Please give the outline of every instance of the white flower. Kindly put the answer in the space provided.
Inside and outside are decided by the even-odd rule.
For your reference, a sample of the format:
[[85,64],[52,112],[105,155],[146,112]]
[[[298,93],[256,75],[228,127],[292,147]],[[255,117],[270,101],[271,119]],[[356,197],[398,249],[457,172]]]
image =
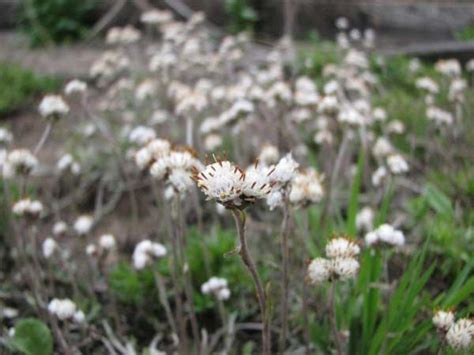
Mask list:
[[270,210],[274,210],[276,207],[280,207],[283,206],[283,195],[280,189],[273,189],[268,195],[266,199],[266,202],[269,207]]
[[116,246],[116,241],[114,236],[110,234],[104,234],[106,235],[102,235],[99,239],[99,244],[102,249],[107,250],[111,250],[115,248]]
[[168,23],[172,21],[173,17],[172,13],[168,11],[163,11],[154,9],[145,12],[141,14],[140,19],[140,21],[146,24],[155,24],[153,25],[159,24]]
[[111,28],[108,32],[106,36],[106,42],[109,44],[130,44],[136,42],[141,38],[141,34],[138,30],[131,26],[126,26],[122,28],[116,27]]
[[51,238],[48,238],[43,241],[42,248],[43,256],[47,259],[51,257],[57,248],[58,246],[55,240]]
[[48,312],[54,315],[61,320],[69,319],[73,317],[77,309],[77,307],[75,303],[69,299],[61,299],[54,298],[48,305]]
[[379,137],[372,148],[372,152],[375,157],[385,157],[392,153],[393,153],[394,149],[392,145],[388,139],[384,137]]
[[97,247],[93,244],[89,244],[87,245],[85,250],[87,255],[92,256],[97,253]]
[[458,60],[456,59],[448,59],[444,60],[439,60],[435,65],[435,69],[439,72],[449,77],[456,77],[461,75],[462,69],[460,64]]
[[424,77],[417,79],[417,80],[415,84],[417,88],[424,90],[433,95],[438,93],[439,91],[439,87],[437,83],[432,79],[428,77]]
[[454,120],[453,116],[450,112],[446,111],[434,106],[429,106],[426,111],[426,115],[429,120],[433,121],[436,125],[440,126],[442,125],[446,125],[448,126],[452,124]]
[[139,102],[140,102],[144,101],[153,97],[156,91],[156,86],[153,80],[149,79],[145,79],[147,80],[142,81],[137,87],[135,91],[135,99]]
[[339,279],[344,280],[355,278],[358,272],[360,266],[358,261],[351,257],[347,257],[339,258],[339,257],[330,261],[333,269],[333,273],[336,274]]
[[374,214],[373,210],[369,207],[365,207],[359,211],[356,216],[356,226],[358,230],[369,230],[373,228],[373,224]]
[[143,240],[137,244],[133,253],[132,258],[134,267],[139,270],[144,268],[147,265],[152,262],[153,258],[158,258],[163,257],[167,254],[167,250],[161,243],[152,242],[149,240]]
[[3,307],[1,311],[2,316],[6,318],[11,319],[16,318],[19,314],[18,310],[14,308],[8,307]]
[[380,185],[383,180],[387,175],[387,170],[384,166],[380,166],[372,175],[371,180],[373,185],[376,187],[380,186]]
[[257,160],[265,166],[267,166],[278,161],[279,157],[279,152],[277,147],[273,145],[267,144],[265,144],[262,148]]
[[221,136],[217,134],[208,134],[204,139],[204,144],[206,151],[210,152],[215,150],[215,149],[219,147],[223,144],[223,140]]
[[474,72],[474,59],[470,59],[466,64],[465,66],[466,70],[466,71],[470,72]]
[[387,131],[388,133],[401,134],[405,131],[405,127],[403,123],[401,121],[397,120],[391,120],[387,125]]
[[365,239],[366,244],[369,246],[380,244],[386,244],[392,246],[397,246],[399,247],[405,245],[405,238],[403,232],[399,230],[397,230],[392,226],[388,224],[383,224],[373,231],[366,234]]
[[62,172],[67,171],[65,170],[70,170],[72,174],[76,175],[80,173],[81,169],[79,163],[75,161],[75,160],[71,154],[64,154],[58,161],[56,166],[59,171]]
[[454,325],[454,319],[455,317],[453,312],[451,311],[446,311],[440,310],[435,313],[435,314],[432,319],[433,324],[439,329],[445,332],[447,332],[452,325]]
[[227,300],[230,296],[230,291],[228,287],[228,283],[226,279],[222,278],[215,277],[211,277],[208,281],[201,285],[201,292],[204,294],[211,294],[215,296],[219,300]]
[[92,217],[88,215],[83,215],[78,217],[74,223],[73,227],[77,234],[81,236],[87,234],[91,231],[94,221]]
[[9,152],[7,156],[6,161],[4,167],[4,171],[7,165],[15,174],[23,175],[27,175],[31,173],[38,165],[38,161],[34,155],[30,151],[26,149],[17,149]]
[[137,126],[130,132],[128,138],[130,143],[133,143],[139,145],[143,145],[147,143],[148,143],[156,138],[156,134],[154,130],[151,128],[143,126]]
[[12,210],[13,214],[20,217],[26,216],[33,217],[38,217],[41,213],[43,210],[43,206],[41,202],[36,200],[32,200],[27,198],[28,199],[23,199],[18,201],[13,205]]
[[63,221],[57,221],[53,226],[53,227],[52,231],[55,236],[57,236],[65,234],[67,232],[68,228],[67,224]]
[[69,113],[70,109],[61,96],[55,95],[48,95],[43,98],[38,108],[40,115],[44,117],[60,117]]
[[332,272],[331,267],[331,263],[329,260],[322,258],[317,258],[312,260],[308,267],[307,276],[309,280],[312,284],[320,283],[329,280],[331,276]]
[[326,255],[327,257],[332,259],[337,258],[352,258],[360,253],[360,247],[354,242],[342,237],[338,237],[330,240],[325,249]]
[[270,170],[269,175],[271,180],[283,184],[288,183],[295,175],[299,165],[293,158],[291,153],[289,153],[285,156]]
[[289,195],[289,199],[292,204],[299,205],[306,205],[312,203],[316,203],[320,202],[324,194],[324,191],[322,183],[323,178],[321,176],[315,169],[309,168],[301,172],[297,172],[295,176],[291,182]]
[[64,91],[66,95],[80,94],[85,92],[87,89],[87,85],[85,82],[75,79],[70,81],[66,84]]
[[386,120],[387,118],[387,114],[385,110],[383,108],[377,107],[378,108],[374,108],[373,113],[372,112],[374,120],[382,122]]
[[457,350],[466,350],[470,348],[473,342],[474,332],[474,321],[470,319],[459,319],[449,330],[446,335],[446,339],[449,345],[453,348]]
[[85,319],[85,315],[83,311],[82,310],[78,310],[74,313],[73,317],[73,321],[80,324],[80,323],[84,323]]
[[341,30],[345,30],[349,28],[349,22],[347,18],[345,17],[338,17],[336,20],[335,24],[337,29]]
[[397,154],[392,154],[394,155],[390,155],[387,159],[387,164],[390,170],[393,174],[402,174],[408,172],[409,168],[408,164],[404,158],[401,155]]
[[7,129],[3,127],[0,127],[0,144],[6,145],[7,144],[11,143],[13,139],[13,136],[11,132]]

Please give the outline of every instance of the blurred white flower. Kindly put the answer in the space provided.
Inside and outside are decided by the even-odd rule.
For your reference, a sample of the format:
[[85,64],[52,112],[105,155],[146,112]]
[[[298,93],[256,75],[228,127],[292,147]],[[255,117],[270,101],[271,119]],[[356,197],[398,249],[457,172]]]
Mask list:
[[48,238],[44,240],[42,246],[42,250],[43,256],[47,259],[49,259],[54,253],[57,250],[58,246],[55,240],[51,238]]
[[85,82],[75,79],[70,81],[66,84],[64,91],[66,95],[81,94],[87,91],[87,85]]
[[77,307],[75,303],[69,299],[61,299],[53,298],[48,305],[48,310],[50,314],[54,315],[61,320],[65,320],[69,319],[73,317],[77,309]]
[[376,229],[366,234],[365,241],[368,246],[381,245],[385,245],[401,247],[405,244],[405,237],[402,231],[396,229],[392,226],[388,224],[382,224]]
[[55,95],[46,95],[42,100],[38,108],[39,112],[41,116],[46,118],[51,117],[58,118],[65,115],[69,113],[70,109],[66,103],[61,96]]
[[93,226],[94,220],[92,216],[88,215],[80,215],[75,221],[73,225],[73,227],[76,233],[81,236],[88,234],[91,230]]
[[38,217],[42,213],[43,209],[43,205],[40,201],[36,200],[32,200],[28,198],[17,201],[13,206],[12,209],[13,214],[20,217],[28,216],[29,217]]
[[55,236],[58,236],[63,235],[67,232],[68,228],[67,224],[63,221],[57,221],[53,226],[52,231]]
[[153,259],[158,258],[164,257],[167,253],[167,249],[160,243],[152,242],[149,240],[143,240],[136,245],[132,257],[134,267],[139,270],[143,268],[153,261]]
[[99,246],[104,250],[111,250],[115,248],[116,246],[116,241],[115,237],[111,234],[103,234],[99,239]]
[[399,154],[393,154],[387,157],[387,164],[390,170],[393,174],[401,174],[405,173],[409,171],[409,166],[405,159]]
[[307,276],[311,284],[315,284],[323,282],[328,281],[331,276],[332,271],[331,268],[331,262],[324,258],[316,258],[311,261],[308,267]]
[[208,281],[201,285],[201,292],[204,294],[211,294],[215,296],[219,300],[226,300],[230,297],[231,293],[228,287],[228,283],[226,279],[222,278],[215,277],[211,277]]
[[13,141],[13,134],[7,129],[3,127],[0,127],[0,144],[5,145],[7,145]]
[[327,257],[332,259],[337,258],[351,258],[357,256],[360,252],[360,247],[354,242],[346,238],[342,237],[338,237],[330,240],[326,246],[325,251]]
[[457,350],[466,350],[470,348],[473,342],[474,332],[474,321],[470,319],[464,318],[465,319],[460,319],[453,325],[449,329],[446,335],[446,339],[449,345],[453,348]]
[[452,311],[448,311],[438,310],[434,315],[432,319],[433,324],[439,329],[444,332],[447,332],[452,325],[454,325],[454,321],[455,317],[454,313]]
[[369,207],[366,206],[359,211],[356,216],[356,226],[358,230],[363,230],[368,231],[372,229],[373,227],[374,214],[373,210]]

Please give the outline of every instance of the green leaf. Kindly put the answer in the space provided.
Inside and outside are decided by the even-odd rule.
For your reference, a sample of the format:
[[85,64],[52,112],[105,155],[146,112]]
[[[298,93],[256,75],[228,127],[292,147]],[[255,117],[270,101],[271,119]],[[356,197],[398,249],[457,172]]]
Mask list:
[[48,355],[52,354],[53,346],[52,334],[46,324],[39,320],[31,318],[32,319],[23,319],[18,322],[15,327],[15,334],[13,340],[13,346],[19,351],[28,355]]
[[427,184],[425,188],[423,193],[430,207],[440,214],[446,216],[452,216],[454,213],[450,200],[446,195],[435,186],[431,184]]

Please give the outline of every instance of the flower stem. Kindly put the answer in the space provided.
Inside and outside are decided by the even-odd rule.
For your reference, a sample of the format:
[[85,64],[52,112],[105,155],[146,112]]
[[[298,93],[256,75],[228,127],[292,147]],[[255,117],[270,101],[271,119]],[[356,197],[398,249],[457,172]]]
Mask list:
[[270,355],[271,340],[269,316],[267,315],[266,302],[266,297],[261,280],[257,272],[255,264],[249,253],[245,233],[246,216],[245,212],[235,209],[232,210],[238,233],[240,244],[239,254],[243,262],[250,274],[253,280],[255,286],[260,309],[263,329],[262,330],[262,355]]
[[288,327],[288,288],[289,282],[288,278],[289,256],[288,243],[288,239],[290,228],[290,215],[288,198],[286,196],[285,201],[283,208],[283,219],[281,231],[281,243],[282,265],[282,275],[281,316],[281,329],[279,347],[279,353],[283,355],[285,348],[287,339]]
[[47,140],[52,130],[53,122],[54,121],[49,121],[41,137],[34,150],[33,154],[36,156],[43,146]]
[[340,336],[340,333],[337,326],[336,311],[336,297],[335,293],[336,287],[336,281],[333,281],[330,290],[329,298],[330,306],[330,318],[334,340],[336,346],[337,352],[338,355],[343,355],[343,347],[342,340]]

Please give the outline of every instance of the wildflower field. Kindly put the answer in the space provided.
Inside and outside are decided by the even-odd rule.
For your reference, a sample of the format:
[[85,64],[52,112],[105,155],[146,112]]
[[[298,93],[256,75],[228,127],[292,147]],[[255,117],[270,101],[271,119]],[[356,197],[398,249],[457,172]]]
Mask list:
[[37,140],[26,146],[17,144],[21,130],[13,131],[6,120],[0,129],[0,167],[2,172],[0,234],[0,353],[36,355],[61,354],[339,354],[471,354],[474,350],[474,59],[464,62],[449,58],[433,61],[379,55],[374,47],[375,32],[353,28],[344,17],[336,20],[337,39],[333,42],[319,40],[301,48],[287,37],[273,46],[257,44],[248,33],[228,35],[210,26],[202,13],[195,13],[186,21],[175,19],[171,11],[151,10],[141,15],[141,30],[130,26],[111,28],[106,35],[103,54],[91,65],[89,77],[70,80],[56,90],[49,83],[34,108],[41,130]]

